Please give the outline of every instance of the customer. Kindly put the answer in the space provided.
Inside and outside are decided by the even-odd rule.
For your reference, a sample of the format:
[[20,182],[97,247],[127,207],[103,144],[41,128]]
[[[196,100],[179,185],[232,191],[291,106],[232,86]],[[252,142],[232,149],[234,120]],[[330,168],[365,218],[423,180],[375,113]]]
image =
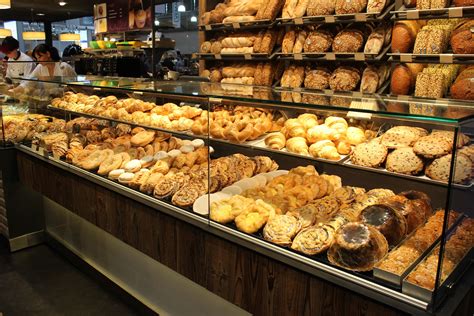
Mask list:
[[27,55],[19,50],[19,43],[16,39],[11,36],[7,36],[3,41],[0,47],[0,51],[6,55],[7,68],[5,77],[10,78],[28,77],[32,71],[34,67],[34,63],[32,59]]

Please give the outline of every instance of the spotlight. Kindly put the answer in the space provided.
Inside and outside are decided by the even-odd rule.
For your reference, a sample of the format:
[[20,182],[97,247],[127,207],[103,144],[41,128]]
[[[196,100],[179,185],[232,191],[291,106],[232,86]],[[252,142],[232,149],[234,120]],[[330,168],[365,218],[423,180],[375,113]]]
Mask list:
[[186,7],[182,4],[181,3],[178,7],[178,12],[185,12],[186,11]]
[[190,19],[191,22],[197,22],[197,17],[196,16],[192,16]]
[[61,1],[57,3],[60,5],[58,6],[64,6],[68,3],[67,2]]

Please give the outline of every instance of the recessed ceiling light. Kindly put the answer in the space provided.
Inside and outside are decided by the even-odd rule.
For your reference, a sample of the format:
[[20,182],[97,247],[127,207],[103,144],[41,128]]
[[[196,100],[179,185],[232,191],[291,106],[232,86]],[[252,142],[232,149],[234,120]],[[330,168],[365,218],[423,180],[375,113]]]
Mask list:
[[196,16],[192,16],[190,19],[191,22],[197,22],[197,17]]
[[46,14],[42,13],[37,13],[38,16],[44,16]]
[[58,6],[64,6],[68,3],[67,2],[61,1],[57,3],[60,5]]
[[181,4],[178,6],[178,12],[185,12],[186,10],[186,9],[185,5]]

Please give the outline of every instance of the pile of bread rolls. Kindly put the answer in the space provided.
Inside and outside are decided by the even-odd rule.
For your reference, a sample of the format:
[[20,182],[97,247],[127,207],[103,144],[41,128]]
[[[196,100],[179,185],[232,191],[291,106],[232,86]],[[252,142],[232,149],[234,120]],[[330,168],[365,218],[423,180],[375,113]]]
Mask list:
[[390,43],[391,35],[391,28],[388,24],[375,27],[371,24],[351,24],[346,27],[339,25],[322,25],[315,27],[298,28],[287,31],[282,42],[282,51],[284,54],[307,53],[322,53],[331,51],[337,53],[355,53],[361,51],[368,54],[377,54],[381,52],[383,47]]
[[276,78],[277,78],[281,68],[278,64],[268,63],[236,63],[225,66],[213,68],[209,70],[204,70],[201,75],[209,78],[211,82],[215,82],[237,84],[244,84],[258,86],[271,86]]
[[277,43],[280,32],[276,30],[261,30],[258,34],[248,33],[236,33],[230,34],[206,41],[200,46],[200,53],[225,54],[251,54],[255,53],[268,54],[272,53],[274,48]]
[[281,10],[285,0],[272,0],[268,1],[258,0],[229,0],[222,3],[217,4],[213,10],[204,13],[201,17],[201,24],[204,25],[219,23],[240,23],[251,22],[261,20],[274,20]]
[[318,118],[315,114],[307,113],[299,115],[297,118],[288,119],[280,132],[274,132],[269,134],[265,139],[266,146],[275,150],[280,150],[284,148],[290,152],[302,155],[333,160],[340,160],[342,155],[350,154],[353,145],[357,145],[375,136],[374,132],[365,129],[360,126],[350,126],[345,119],[340,117],[330,116],[323,120]]

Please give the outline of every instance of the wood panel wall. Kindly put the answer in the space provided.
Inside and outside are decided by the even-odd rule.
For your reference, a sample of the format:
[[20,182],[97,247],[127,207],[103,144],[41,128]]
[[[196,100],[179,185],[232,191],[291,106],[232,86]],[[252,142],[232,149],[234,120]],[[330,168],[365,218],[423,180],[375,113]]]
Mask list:
[[19,151],[17,157],[20,180],[25,184],[133,247],[225,299],[256,315],[364,315],[385,316],[404,315],[404,313],[294,268],[285,264],[218,237],[192,225],[165,214],[73,174],[51,165]]

